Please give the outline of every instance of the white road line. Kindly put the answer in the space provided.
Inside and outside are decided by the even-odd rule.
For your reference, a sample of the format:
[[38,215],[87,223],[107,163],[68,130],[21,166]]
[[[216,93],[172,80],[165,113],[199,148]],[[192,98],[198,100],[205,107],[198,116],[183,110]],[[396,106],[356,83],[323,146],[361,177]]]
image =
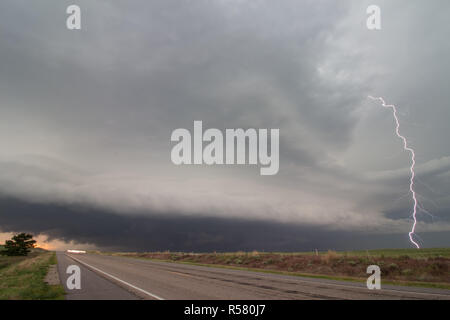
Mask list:
[[141,292],[158,300],[165,300],[165,299],[149,292],[136,286],[118,278],[110,274],[90,265],[75,258],[66,254],[68,257],[88,267],[89,268],[101,273],[113,279],[130,287]]

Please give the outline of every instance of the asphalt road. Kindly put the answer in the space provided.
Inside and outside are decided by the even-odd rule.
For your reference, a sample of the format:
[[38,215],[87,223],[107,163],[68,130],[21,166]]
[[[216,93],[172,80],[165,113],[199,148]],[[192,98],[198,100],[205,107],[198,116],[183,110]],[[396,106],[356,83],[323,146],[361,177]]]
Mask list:
[[[137,296],[109,280],[100,276],[83,265],[75,261],[62,252],[57,252],[58,268],[59,277],[67,293],[66,299],[71,300],[123,300],[138,299]],[[77,265],[80,267],[81,275],[81,289],[69,289],[67,286],[67,278],[71,275],[66,273],[67,267],[70,265]]]
[[357,283],[263,273],[162,262],[131,258],[85,254],[73,254],[57,253],[61,281],[65,283],[68,276],[65,271],[69,264],[75,264],[81,267],[81,290],[68,290],[68,299],[206,299],[231,299],[235,300],[246,299],[255,299],[259,300],[272,299],[446,299],[450,299],[450,290],[405,287],[382,285],[382,290],[368,290],[365,283]]

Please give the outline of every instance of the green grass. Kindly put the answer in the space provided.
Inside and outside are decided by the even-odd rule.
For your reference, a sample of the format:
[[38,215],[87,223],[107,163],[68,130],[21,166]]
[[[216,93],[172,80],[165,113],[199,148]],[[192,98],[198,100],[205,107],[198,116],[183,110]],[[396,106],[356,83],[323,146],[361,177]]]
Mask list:
[[[364,250],[342,251],[332,251],[339,255],[348,256],[356,256],[367,257],[368,254],[371,257],[396,257],[407,256],[411,258],[438,258],[436,257],[450,258],[450,248],[429,248],[417,249],[412,248],[408,249],[386,249]],[[315,254],[315,251],[309,251],[307,252],[258,252],[261,254],[268,253],[274,253],[282,255],[308,255]],[[328,250],[326,251],[319,251],[318,254],[320,255],[327,254]],[[237,254],[231,252],[229,253],[223,253],[226,254]]]
[[[396,257],[407,256],[411,258],[436,258],[440,257],[445,258],[450,258],[450,248],[425,248],[419,249],[412,248],[408,249],[386,249],[364,250],[340,251],[332,251],[339,255],[345,256],[368,257],[366,256],[375,257]],[[286,255],[315,255],[315,251],[297,252],[272,252],[258,251],[259,255],[269,254]],[[228,256],[233,256],[245,253],[243,252],[218,252],[217,254]],[[319,256],[320,255],[328,254],[329,250],[318,251]],[[102,252],[106,254],[113,254],[113,252]],[[98,253],[94,251],[90,251],[90,253]],[[200,252],[196,254],[204,254]],[[178,252],[172,252],[175,254]]]
[[24,257],[16,257],[0,256],[0,300],[21,300],[64,299],[64,288],[60,285],[49,285],[43,281],[50,266],[57,263],[55,253],[37,250]]
[[338,252],[338,254],[345,254],[355,256],[367,256],[380,257],[382,256],[387,257],[396,257],[407,256],[411,258],[435,258],[439,257],[446,258],[450,258],[450,248],[425,248],[423,249],[386,249],[368,250],[352,251],[348,251]]

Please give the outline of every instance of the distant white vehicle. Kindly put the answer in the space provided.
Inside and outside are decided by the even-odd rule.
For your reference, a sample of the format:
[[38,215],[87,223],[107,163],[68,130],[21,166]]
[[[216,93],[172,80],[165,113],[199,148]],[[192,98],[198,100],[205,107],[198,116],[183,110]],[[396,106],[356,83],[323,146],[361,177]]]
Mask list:
[[69,253],[81,254],[85,254],[87,252],[83,250],[74,250],[70,249],[66,251]]

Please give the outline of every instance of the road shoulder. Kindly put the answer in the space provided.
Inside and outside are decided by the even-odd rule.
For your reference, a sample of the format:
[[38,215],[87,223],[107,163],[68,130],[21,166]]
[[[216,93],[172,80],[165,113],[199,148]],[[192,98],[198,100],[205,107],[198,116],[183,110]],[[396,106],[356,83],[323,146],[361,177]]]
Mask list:
[[[58,266],[58,271],[61,282],[66,292],[66,299],[69,300],[138,300],[139,298],[134,294],[128,291],[122,287],[106,279],[100,275],[72,259],[63,252],[57,252]],[[65,272],[70,265],[75,265],[80,268],[81,278],[81,289],[70,289],[67,285],[67,279],[72,275]]]

